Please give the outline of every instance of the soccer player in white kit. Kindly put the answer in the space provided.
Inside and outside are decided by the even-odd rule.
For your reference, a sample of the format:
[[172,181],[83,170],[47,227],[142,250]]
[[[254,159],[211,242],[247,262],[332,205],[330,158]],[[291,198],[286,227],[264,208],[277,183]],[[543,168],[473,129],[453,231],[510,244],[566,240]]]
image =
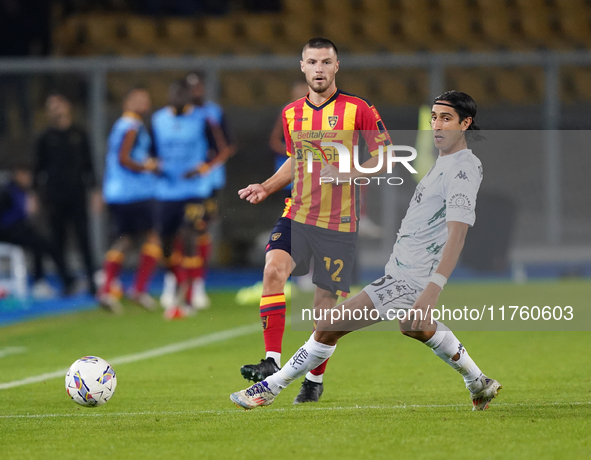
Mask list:
[[[393,251],[385,268],[385,276],[366,286],[362,292],[334,308],[340,310],[340,321],[332,322],[330,313],[324,320],[320,320],[314,333],[281,370],[246,389],[232,394],[229,398],[238,406],[247,409],[269,405],[283,389],[331,356],[339,339],[350,332],[384,320],[403,318],[399,323],[401,332],[405,335],[421,341],[445,362],[462,375],[473,402],[473,410],[485,410],[502,387],[499,382],[484,375],[457,338],[443,323],[431,320],[430,312],[437,304],[439,295],[456,265],[462,249],[468,228],[474,224],[477,193],[482,179],[482,164],[467,146],[467,139],[478,137],[475,121],[477,105],[468,94],[450,90],[434,99],[431,122],[435,146],[440,150],[435,164],[417,186],[406,215],[402,222]],[[366,313],[360,321],[350,319],[362,317],[354,312],[365,309]]]

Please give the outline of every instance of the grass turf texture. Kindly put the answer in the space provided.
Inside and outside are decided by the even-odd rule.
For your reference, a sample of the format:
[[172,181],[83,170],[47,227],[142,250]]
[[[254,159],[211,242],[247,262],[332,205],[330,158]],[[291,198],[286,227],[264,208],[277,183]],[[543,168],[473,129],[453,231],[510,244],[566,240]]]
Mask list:
[[[99,454],[102,458],[309,458],[317,455],[327,458],[571,458],[588,458],[591,447],[591,359],[586,351],[590,332],[460,332],[458,336],[485,373],[501,381],[504,387],[487,412],[473,412],[461,378],[424,346],[395,332],[359,332],[342,339],[328,367],[321,403],[294,407],[292,402],[299,389],[298,382],[284,391],[272,406],[247,412],[235,408],[228,399],[230,393],[248,386],[238,372],[240,365],[256,362],[265,355],[260,332],[167,355],[115,366],[119,383],[112,401],[98,408],[84,408],[68,400],[62,377],[0,391],[0,449],[2,459],[88,458]],[[0,329],[0,347],[26,347],[27,352],[0,358],[3,383],[67,368],[75,359],[90,353],[108,360],[259,321],[257,307],[236,307],[231,293],[212,294],[212,308],[191,319],[166,323],[159,315],[128,305],[123,316],[115,317],[98,310],[28,322]],[[468,297],[499,303],[508,295],[527,299],[531,293],[560,299],[560,294],[586,302],[587,282],[560,282],[515,286],[508,284],[449,284],[441,300],[463,305]],[[287,331],[284,342],[284,360],[306,340],[310,333]]]

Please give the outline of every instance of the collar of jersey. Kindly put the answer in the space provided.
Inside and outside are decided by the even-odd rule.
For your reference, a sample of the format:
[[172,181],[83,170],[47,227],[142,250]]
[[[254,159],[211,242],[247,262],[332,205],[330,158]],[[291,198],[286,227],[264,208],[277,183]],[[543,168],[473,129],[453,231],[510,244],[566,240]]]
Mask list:
[[126,117],[134,119],[140,121],[142,121],[142,117],[136,113],[131,111],[126,111],[123,113],[123,117]]
[[439,161],[447,161],[447,158],[454,158],[458,156],[458,154],[460,154],[464,152],[468,152],[470,153],[472,152],[471,149],[467,148],[466,149],[462,149],[458,151],[453,153],[454,154],[450,154],[443,156],[438,156],[437,159]]
[[169,111],[175,116],[180,115],[185,115],[190,114],[194,110],[195,106],[191,104],[186,104],[183,108],[180,114],[177,114],[176,110],[173,106],[168,106]]
[[309,96],[306,96],[305,101],[308,106],[314,110],[318,111],[323,109],[324,108],[329,104],[336,99],[336,97],[340,94],[340,90],[336,89],[335,90],[331,96],[330,96],[320,105],[316,105],[311,102],[308,97]]

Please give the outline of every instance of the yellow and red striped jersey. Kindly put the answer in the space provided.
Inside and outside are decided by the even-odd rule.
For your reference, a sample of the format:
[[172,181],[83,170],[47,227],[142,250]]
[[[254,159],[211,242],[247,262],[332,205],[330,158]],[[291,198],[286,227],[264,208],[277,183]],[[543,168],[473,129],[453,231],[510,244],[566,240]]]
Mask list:
[[[361,135],[365,141],[372,156],[378,153],[380,145],[386,146],[392,143],[379,114],[373,105],[364,99],[341,91],[337,89],[325,102],[318,106],[314,105],[307,96],[296,100],[286,106],[283,110],[283,124],[287,155],[294,157],[295,161],[290,218],[298,222],[343,232],[356,232],[359,215],[359,186],[344,184],[320,183],[320,171],[326,162],[319,158],[313,158],[312,172],[308,171],[308,159],[305,153],[310,141],[327,141],[343,143],[351,153],[351,170],[353,170],[353,145],[358,145]],[[338,167],[339,159],[337,150],[329,147],[324,149],[329,163]]]

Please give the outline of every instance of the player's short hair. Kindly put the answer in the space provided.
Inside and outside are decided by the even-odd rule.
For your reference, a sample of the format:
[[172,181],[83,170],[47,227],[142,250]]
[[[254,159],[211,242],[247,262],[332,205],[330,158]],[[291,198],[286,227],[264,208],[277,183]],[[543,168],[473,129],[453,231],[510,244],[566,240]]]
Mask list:
[[47,95],[45,100],[47,101],[51,98],[58,98],[71,105],[72,103],[71,99],[62,91],[56,90],[51,90]]
[[477,105],[473,98],[466,93],[454,90],[450,90],[443,93],[434,99],[433,104],[445,105],[454,109],[460,118],[460,122],[469,117],[472,118],[472,122],[467,129],[466,137],[468,140],[477,141],[485,139],[484,136],[474,133],[474,131],[480,131],[480,127],[476,124]]
[[309,48],[317,49],[321,49],[330,48],[334,49],[335,55],[338,55],[338,49],[334,42],[327,38],[323,37],[316,37],[309,40],[304,46],[302,52]]
[[191,86],[198,84],[198,83],[205,84],[206,76],[205,78],[205,73],[201,71],[193,71],[188,74],[185,78],[188,84]]

